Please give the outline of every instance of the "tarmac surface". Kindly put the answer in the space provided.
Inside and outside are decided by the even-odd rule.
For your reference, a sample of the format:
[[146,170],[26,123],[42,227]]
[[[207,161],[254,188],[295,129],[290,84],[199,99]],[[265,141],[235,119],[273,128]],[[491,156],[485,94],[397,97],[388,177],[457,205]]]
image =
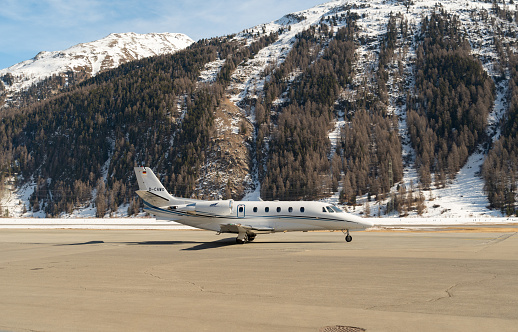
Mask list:
[[347,244],[341,232],[288,233],[260,235],[251,243],[236,245],[234,237],[205,231],[183,230],[40,230],[0,229],[0,331],[329,331],[346,331],[345,326],[360,328],[367,331],[518,331],[518,238],[516,227],[500,228],[457,228],[439,232],[433,231],[418,232],[390,231],[352,233],[353,241]]

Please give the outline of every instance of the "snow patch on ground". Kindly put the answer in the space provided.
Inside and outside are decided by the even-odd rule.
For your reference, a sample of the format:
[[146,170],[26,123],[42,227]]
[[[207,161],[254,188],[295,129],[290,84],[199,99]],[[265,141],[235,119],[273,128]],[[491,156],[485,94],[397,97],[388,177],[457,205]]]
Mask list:
[[334,127],[333,129],[328,135],[331,145],[331,149],[329,159],[332,159],[335,153],[336,153],[336,149],[340,141],[341,135],[341,131],[344,127],[346,124],[344,112],[340,112],[340,113],[335,121]]
[[433,190],[434,199],[430,201],[428,196],[426,202],[428,210],[424,215],[431,217],[439,217],[439,216],[456,218],[469,217],[499,217],[503,215],[498,211],[488,210],[489,202],[483,190],[484,185],[484,181],[479,175],[481,165],[485,157],[483,154],[477,153],[470,156],[466,164],[457,175],[455,179],[444,188]]
[[[62,218],[58,219],[54,218],[0,218],[0,229],[127,229],[154,230],[158,229],[163,230],[174,230],[195,229],[172,221],[159,220],[152,218]],[[421,229],[427,227],[431,228],[445,226],[474,225],[499,225],[518,224],[518,218],[365,218],[365,220],[371,222],[374,226],[371,230],[387,227],[407,228],[417,227]]]
[[192,227],[187,226],[171,221],[157,220],[153,218],[66,218],[0,218],[0,229],[166,229],[170,230],[193,229]]
[[215,60],[215,61],[207,63],[204,67],[204,69],[200,74],[198,81],[200,83],[211,83],[216,81],[216,78],[221,69],[225,62],[225,60]]

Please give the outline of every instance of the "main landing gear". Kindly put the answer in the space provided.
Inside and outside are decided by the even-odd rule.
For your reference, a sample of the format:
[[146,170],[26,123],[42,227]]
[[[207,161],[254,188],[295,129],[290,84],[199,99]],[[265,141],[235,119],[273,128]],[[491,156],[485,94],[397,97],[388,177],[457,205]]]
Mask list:
[[349,230],[345,230],[347,231],[343,233],[346,234],[345,239],[346,242],[350,242],[352,241],[352,237],[349,233]]
[[251,242],[255,240],[256,234],[252,233],[239,233],[238,237],[236,239],[236,243],[239,244],[243,244],[247,242]]

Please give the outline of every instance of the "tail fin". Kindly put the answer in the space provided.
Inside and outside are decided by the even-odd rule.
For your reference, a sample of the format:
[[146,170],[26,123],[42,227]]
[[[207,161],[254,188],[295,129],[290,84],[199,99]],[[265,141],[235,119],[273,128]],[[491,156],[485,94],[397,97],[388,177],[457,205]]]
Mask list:
[[176,199],[170,195],[156,176],[150,168],[146,167],[134,167],[134,169],[139,187],[139,189],[136,193],[145,201],[153,205],[158,206],[164,206],[171,205],[176,203]]

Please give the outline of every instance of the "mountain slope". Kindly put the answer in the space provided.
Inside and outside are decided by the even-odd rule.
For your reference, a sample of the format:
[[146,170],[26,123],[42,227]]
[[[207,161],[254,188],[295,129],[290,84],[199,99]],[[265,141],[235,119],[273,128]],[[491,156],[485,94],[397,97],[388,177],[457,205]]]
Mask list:
[[[486,153],[501,136],[512,136],[514,127],[505,121],[515,119],[510,86],[515,69],[508,60],[516,55],[517,15],[515,6],[481,1],[357,1],[332,1],[226,37],[203,40],[172,56],[156,57],[129,63],[99,75],[49,102],[29,108],[26,115],[4,120],[1,125],[7,135],[1,137],[0,165],[6,170],[18,173],[20,182],[26,183],[25,197],[31,196],[27,214],[34,213],[36,207],[52,215],[80,210],[82,206],[95,203],[98,215],[122,213],[117,207],[130,205],[131,214],[135,212],[135,202],[130,202],[134,183],[131,165],[142,164],[152,166],[173,193],[195,197],[261,197],[271,199],[328,199],[345,204],[357,213],[407,216],[477,216],[516,213],[516,176],[494,177],[495,197],[507,197],[497,205],[488,201],[484,180],[479,175]],[[80,142],[83,150],[61,151],[72,142]],[[511,164],[516,151],[506,142],[507,152]],[[64,167],[58,160],[66,160],[75,167]],[[491,204],[501,211],[491,211],[487,207]],[[85,194],[76,198],[76,190]]]
[[87,43],[82,43],[61,51],[48,52],[44,51],[37,54],[33,59],[27,60],[0,71],[0,77],[3,83],[8,104],[10,96],[55,75],[62,75],[68,72],[81,72],[86,77],[94,76],[100,72],[117,67],[121,64],[130,61],[138,60],[147,57],[173,53],[187,47],[194,41],[185,35],[177,33],[151,33],[147,34],[125,33],[113,33],[102,39]]
[[[395,113],[400,119],[400,133],[403,140],[403,151],[407,158],[404,184],[419,183],[416,168],[413,149],[405,140],[407,136],[406,110],[408,105],[404,102],[408,91],[414,87],[414,67],[417,45],[413,35],[420,29],[422,17],[440,9],[458,16],[472,48],[472,53],[481,61],[484,68],[491,77],[497,77],[501,62],[493,40],[502,38],[504,45],[513,45],[513,38],[516,34],[516,26],[511,16],[516,15],[513,6],[499,5],[481,1],[444,1],[437,3],[426,1],[333,1],[308,10],[288,15],[283,19],[261,26],[255,27],[256,31],[263,29],[267,31],[276,29],[284,23],[290,24],[290,31],[284,38],[289,41],[298,31],[293,27],[315,24],[325,18],[340,15],[349,10],[358,16],[357,24],[360,28],[361,43],[356,52],[357,61],[355,65],[356,71],[355,79],[357,84],[379,66],[380,45],[383,40],[382,35],[388,32],[388,25],[392,12],[398,17],[398,24],[407,26],[408,36],[404,37],[402,32],[397,37],[397,46],[387,69],[389,73],[387,110]],[[468,215],[472,213],[476,215],[491,213],[486,209],[489,204],[484,192],[484,182],[477,176],[485,157],[478,155],[472,157],[459,174],[472,174],[468,182],[465,177],[452,177],[444,190],[432,187],[426,203],[428,215]],[[497,80],[499,84],[494,109],[489,118],[488,136],[493,137],[497,122],[502,118],[505,108],[504,101],[506,94],[505,81]],[[261,87],[261,83],[253,82],[234,87],[233,101],[237,102],[250,97],[249,86]],[[330,139],[335,140],[339,138],[334,132],[346,123],[337,116],[335,130],[330,133]],[[283,50],[285,55],[290,49],[286,41],[282,46],[279,41],[276,45],[272,45],[270,49]],[[272,62],[278,59],[268,59],[268,51],[264,50],[265,58],[254,58],[257,64]],[[347,92],[347,99],[356,99],[355,90]],[[452,209],[451,195],[455,195],[454,201],[459,210]],[[457,189],[448,191],[449,187],[464,188],[465,192]],[[280,56],[278,61],[283,61],[286,56]],[[261,72],[260,64],[255,71]],[[338,19],[335,26],[342,25]],[[262,91],[254,90],[258,95]],[[470,185],[464,186],[467,181]]]

